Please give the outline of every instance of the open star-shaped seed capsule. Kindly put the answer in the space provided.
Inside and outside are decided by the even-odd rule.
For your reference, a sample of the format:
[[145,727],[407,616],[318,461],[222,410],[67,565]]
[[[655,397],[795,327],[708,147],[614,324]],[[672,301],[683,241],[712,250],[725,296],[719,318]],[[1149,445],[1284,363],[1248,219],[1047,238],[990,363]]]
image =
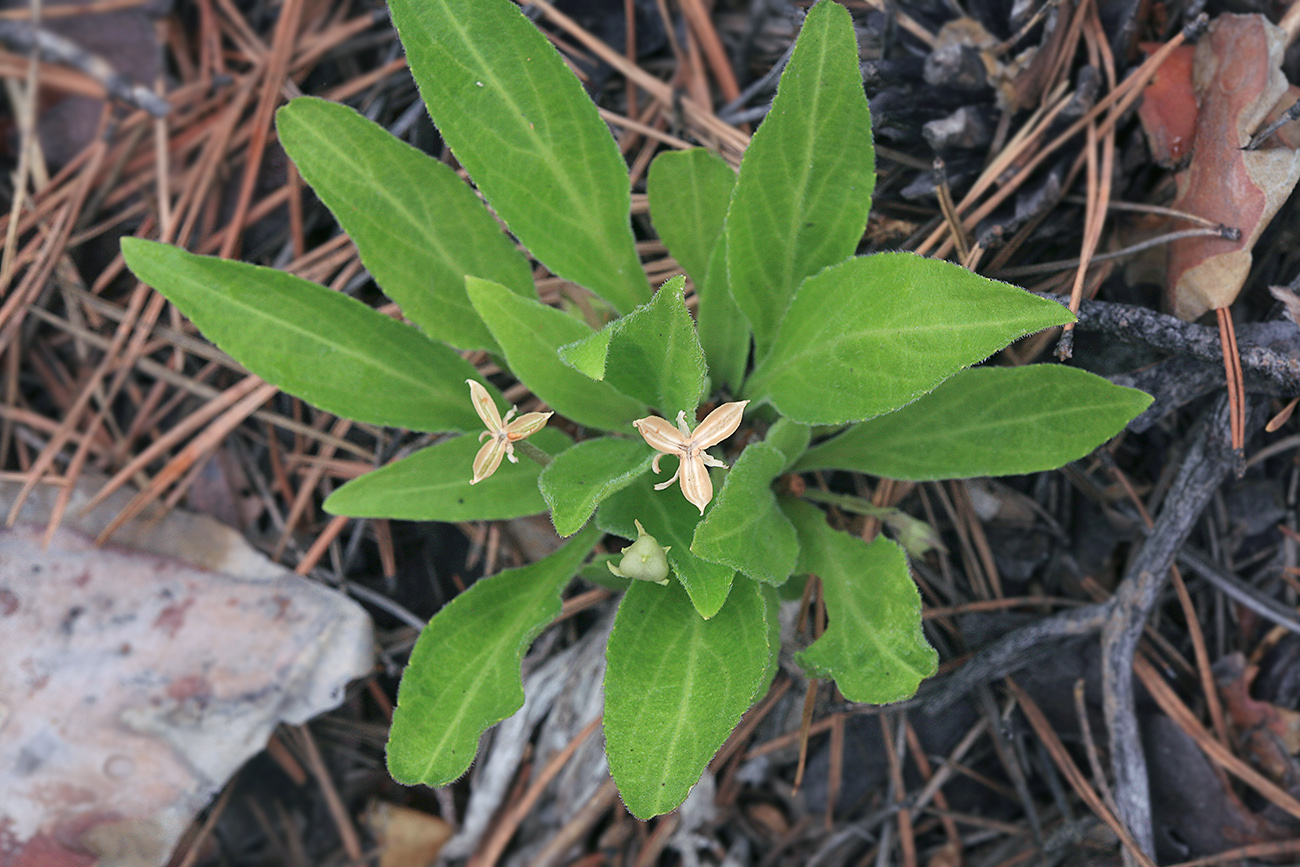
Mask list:
[[713,410],[692,432],[687,424],[685,411],[678,412],[676,428],[664,418],[652,416],[637,420],[632,423],[648,444],[659,452],[652,462],[653,471],[659,472],[659,461],[665,454],[679,457],[679,465],[672,478],[654,486],[656,490],[663,490],[679,479],[684,496],[703,513],[706,505],[711,501],[713,490],[707,467],[726,467],[724,463],[707,454],[706,449],[718,444],[733,434],[742,420],[747,401],[725,403]]
[[490,395],[482,385],[472,379],[466,380],[469,385],[474,408],[488,430],[478,435],[481,443],[486,436],[490,438],[479,450],[473,462],[471,486],[492,475],[499,466],[503,456],[513,463],[518,463],[514,453],[514,443],[527,437],[544,427],[552,413],[529,412],[512,421],[516,408],[512,406],[503,420]]

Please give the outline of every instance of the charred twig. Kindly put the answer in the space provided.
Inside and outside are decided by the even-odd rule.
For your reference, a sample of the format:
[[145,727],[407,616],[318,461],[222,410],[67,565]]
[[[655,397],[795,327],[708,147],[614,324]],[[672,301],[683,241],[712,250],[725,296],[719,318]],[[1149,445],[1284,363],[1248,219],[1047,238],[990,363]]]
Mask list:
[[1043,844],[1043,829],[1029,786],[1029,781],[1023,766],[1004,733],[1003,725],[1004,717],[988,687],[981,687],[974,693],[980,710],[989,723],[988,729],[991,743],[1019,798],[1021,806],[1025,813],[1035,845],[1041,848]]
[[74,68],[94,79],[104,87],[109,96],[143,110],[156,117],[163,117],[170,111],[170,104],[144,86],[133,83],[101,57],[85,50],[72,41],[43,29],[34,27],[30,21],[0,20],[0,44],[16,52],[23,53],[36,52],[45,60]]
[[1300,118],[1300,100],[1297,100],[1294,104],[1279,116],[1276,120],[1262,128],[1254,134],[1249,142],[1241,150],[1256,150],[1271,136],[1287,124]]
[[928,711],[936,712],[944,709],[976,687],[1014,672],[1041,659],[1045,646],[1052,646],[1064,640],[1090,635],[1102,628],[1110,613],[1113,603],[1109,601],[1064,611],[1012,631],[979,651],[961,667],[945,678],[932,683],[922,701]]
[[[1137,389],[1153,396],[1154,400],[1146,410],[1130,422],[1126,429],[1134,433],[1144,433],[1166,416],[1192,401],[1224,388],[1222,366],[1195,358],[1174,356],[1125,374],[1107,377],[1115,384]],[[1247,376],[1247,391],[1259,391],[1265,383]]]
[[1177,554],[1179,562],[1199,575],[1221,592],[1268,620],[1294,633],[1300,634],[1300,622],[1291,608],[1261,593],[1250,585],[1222,569],[1209,556],[1189,546],[1184,546]]
[[1137,844],[1128,830],[1088,783],[1043,713],[1031,696],[1009,678],[1008,683],[1026,718],[1051,756],[1076,792],[1092,810],[1094,814],[1108,825],[1123,844],[1127,864],[1130,859],[1139,867],[1154,867],[1154,862],[1137,848]]
[[1134,654],[1146,622],[1159,597],[1179,549],[1211,497],[1235,465],[1230,442],[1224,437],[1228,427],[1226,399],[1220,399],[1196,426],[1190,436],[1191,445],[1183,459],[1177,475],[1163,503],[1150,536],[1134,556],[1114,596],[1114,602],[1102,630],[1103,709],[1110,739],[1114,792],[1119,818],[1131,832],[1142,852],[1154,856],[1154,838],[1146,763],[1138,727],[1132,679]]
[[[1217,329],[1191,323],[1146,308],[1109,302],[1085,301],[1078,312],[1077,330],[1108,333],[1124,341],[1149,346],[1155,349],[1222,365],[1222,350]],[[1274,386],[1283,394],[1300,394],[1300,334],[1287,322],[1290,332],[1285,339],[1294,345],[1286,353],[1262,344],[1266,341],[1276,347],[1282,337],[1273,323],[1261,323],[1250,326],[1243,326],[1238,333],[1241,365],[1248,378],[1253,374]],[[1040,292],[1040,296],[1066,304],[1068,296]]]
[[1103,704],[1110,737],[1115,784],[1114,792],[1119,814],[1145,854],[1154,854],[1145,760],[1138,731],[1132,687],[1133,655],[1139,638],[1179,550],[1211,496],[1235,464],[1227,434],[1226,400],[1220,400],[1195,428],[1188,451],[1147,540],[1134,557],[1114,597],[1106,602],[1068,611],[1015,630],[984,649],[945,680],[924,700],[931,710],[942,709],[975,686],[1027,665],[1042,653],[1042,644],[1101,630],[1103,651]]
[[[736,124],[746,121],[740,120],[748,102],[760,94],[775,90],[776,83],[793,53],[794,43],[791,44],[768,72],[745,88],[736,98],[728,102],[716,111],[717,117],[725,123]],[[757,119],[765,115],[771,104],[760,107],[762,112]]]
[[[1113,260],[1130,256],[1161,245],[1184,239],[1202,237],[1220,238],[1227,240],[1239,240],[1241,236],[1240,228],[1221,225],[1216,225],[1191,229],[1175,231],[1142,241],[1125,248],[1091,255],[1089,261],[1093,263]],[[1040,274],[1048,274],[1079,267],[1081,259],[1077,258],[1035,263],[1028,265],[999,268],[996,273],[999,278],[1016,278]]]

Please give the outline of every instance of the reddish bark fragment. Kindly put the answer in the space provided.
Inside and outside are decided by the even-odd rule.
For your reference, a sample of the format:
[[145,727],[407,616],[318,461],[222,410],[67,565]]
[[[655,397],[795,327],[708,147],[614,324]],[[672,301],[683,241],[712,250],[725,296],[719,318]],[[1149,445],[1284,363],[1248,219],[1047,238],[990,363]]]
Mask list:
[[[1195,131],[1197,108],[1192,72],[1196,46],[1181,45],[1163,62],[1144,91],[1138,114],[1146,135],[1150,152],[1157,163],[1168,168],[1180,167],[1191,153]],[[1153,43],[1144,43],[1141,48],[1148,53],[1153,53],[1160,45]]]
[[1167,290],[1169,306],[1182,319],[1195,320],[1208,310],[1230,306],[1249,274],[1252,247],[1300,178],[1300,152],[1279,143],[1276,135],[1257,151],[1242,150],[1278,104],[1286,98],[1288,85],[1279,67],[1285,47],[1283,32],[1260,15],[1222,15],[1214,21],[1207,36],[1197,45],[1193,77],[1199,100],[1194,151],[1188,170],[1179,176],[1179,192],[1173,207],[1241,230],[1241,239],[1234,241],[1216,238],[1185,239],[1170,245]]

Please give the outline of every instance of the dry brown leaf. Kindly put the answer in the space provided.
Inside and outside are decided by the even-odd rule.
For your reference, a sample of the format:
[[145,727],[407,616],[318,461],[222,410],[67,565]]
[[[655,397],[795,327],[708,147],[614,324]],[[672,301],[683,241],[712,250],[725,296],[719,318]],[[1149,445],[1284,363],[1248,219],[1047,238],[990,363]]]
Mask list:
[[452,837],[453,829],[444,819],[412,808],[375,800],[368,807],[364,819],[380,846],[379,867],[423,867],[436,861],[443,846]]
[[1280,67],[1285,48],[1284,32],[1261,16],[1224,14],[1217,18],[1197,46],[1193,74],[1199,101],[1194,150],[1189,168],[1179,176],[1179,192],[1173,207],[1241,230],[1239,241],[1203,237],[1182,240],[1170,245],[1167,290],[1169,305],[1177,317],[1191,321],[1210,310],[1231,305],[1248,276],[1254,243],[1300,179],[1300,152],[1277,142],[1276,136],[1256,151],[1241,150],[1285,97],[1289,87]]
[[[1041,78],[1035,83],[1027,73],[1038,54],[1037,48],[1031,46],[1012,57],[1004,57],[1000,52],[1000,42],[974,18],[964,16],[947,21],[935,36],[931,62],[943,65],[939,58],[965,50],[975,51],[983,68],[985,82],[994,90],[1000,107],[1012,111],[1037,101],[1038,93],[1034,85],[1042,86]],[[975,81],[966,81],[967,85],[974,85]]]
[[1300,772],[1296,757],[1300,752],[1300,712],[1255,699],[1250,694],[1250,686],[1258,672],[1258,667],[1247,665],[1241,653],[1236,653],[1216,664],[1218,686],[1242,749],[1258,767],[1276,781],[1285,782],[1295,779]]
[[771,839],[780,839],[790,832],[790,823],[780,808],[775,805],[764,802],[756,802],[745,807],[745,812],[750,822],[762,830],[765,836]]
[[931,856],[927,863],[927,867],[961,867],[963,861],[961,847],[958,841],[949,841],[937,849]]

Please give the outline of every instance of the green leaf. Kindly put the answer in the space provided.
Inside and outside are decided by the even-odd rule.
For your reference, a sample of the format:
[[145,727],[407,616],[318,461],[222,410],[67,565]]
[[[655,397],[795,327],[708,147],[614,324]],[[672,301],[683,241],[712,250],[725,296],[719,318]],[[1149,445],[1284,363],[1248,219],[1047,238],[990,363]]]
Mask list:
[[752,334],[749,326],[733,298],[729,282],[726,258],[726,240],[724,235],[718,241],[710,258],[706,277],[696,288],[698,299],[696,314],[698,335],[705,350],[708,367],[715,389],[727,389],[733,394],[738,393],[748,368]]
[[754,443],[746,447],[729,472],[714,505],[696,528],[690,550],[703,559],[733,567],[752,579],[775,585],[783,583],[795,569],[799,550],[795,529],[778,507],[770,485],[786,464],[786,457],[780,450],[765,443]]
[[499,282],[524,297],[536,298],[530,266],[469,186],[450,167],[403,142],[347,106],[302,96],[277,112],[277,130],[283,146],[303,176],[353,240],[364,263],[386,294],[400,305],[404,315],[430,337],[464,349],[500,350],[465,295],[464,276],[470,274]]
[[838,424],[888,413],[920,397],[960,369],[983,360],[1020,336],[1074,320],[1067,308],[1010,285],[979,276],[954,264],[899,251],[854,258],[812,276],[801,285],[781,326],[773,350],[758,366],[745,390],[754,397],[767,396],[783,415],[805,424]]
[[617,565],[622,558],[621,553],[598,555],[586,564],[579,573],[578,577],[588,582],[622,594],[635,580],[616,576],[610,570],[608,564]]
[[509,229],[555,274],[588,287],[625,313],[651,296],[637,253],[630,225],[630,186],[626,164],[595,106],[554,47],[510,0],[389,0],[391,13],[427,109],[447,144]]
[[653,477],[641,476],[627,487],[604,500],[597,513],[597,522],[603,531],[634,540],[638,537],[634,521],[639,520],[649,534],[655,537],[661,545],[670,548],[667,555],[673,573],[686,589],[697,612],[707,620],[716,615],[727,599],[736,571],[731,567],[707,561],[690,552],[691,541],[700,517],[697,509],[688,502],[675,486],[663,491],[653,491]]
[[627,809],[642,820],[677,808],[744,713],[770,682],[770,661],[777,650],[770,643],[769,600],[754,582],[742,580],[718,615],[709,621],[700,618],[678,583],[663,586],[634,581],[621,602],[607,647],[604,726],[608,763]]
[[1053,363],[1012,368],[982,367],[959,372],[930,393],[898,411],[863,422],[806,452],[795,470],[842,469],[905,480],[927,480],[1020,474],[1054,469],[1082,457],[1120,431],[1153,400],[1143,392],[1118,386],[1085,371]]
[[670,253],[698,286],[707,273],[712,252],[722,232],[737,173],[720,156],[704,148],[693,148],[685,151],[664,151],[654,159],[648,172],[646,188],[653,226]]
[[783,506],[797,529],[801,550],[799,570],[815,574],[821,579],[828,620],[826,632],[795,658],[811,675],[834,678],[840,691],[849,701],[883,704],[914,696],[921,680],[937,672],[937,654],[924,637],[921,622],[921,602],[901,548],[883,536],[868,544],[856,537],[830,528],[819,509],[798,500],[785,500]]
[[[543,512],[547,506],[538,490],[538,477],[542,467],[523,456],[514,464],[504,461],[493,475],[475,485],[470,484],[472,462],[482,444],[471,434],[435,444],[348,482],[326,499],[324,507],[329,513],[352,516],[452,522],[487,520],[504,520]],[[529,442],[548,452],[562,451],[572,443],[561,431],[547,428],[531,436]]]
[[166,296],[216,345],[257,376],[329,412],[363,422],[428,431],[476,430],[482,426],[472,407],[464,380],[471,378],[484,382],[475,369],[447,345],[429,340],[416,329],[384,315],[351,298],[282,271],[190,253],[179,248],[133,238],[122,239],[123,258],[136,276]]
[[875,179],[871,119],[864,91],[855,36],[849,11],[835,2],[822,1],[809,11],[771,107],[744,154],[726,222],[726,252],[732,295],[753,329],[760,359],[766,354],[793,293],[805,278],[852,255],[865,230]]
[[603,500],[630,484],[638,477],[649,471],[652,455],[647,454],[644,441],[605,437],[582,442],[559,454],[542,472],[540,479],[541,495],[548,505],[555,528],[561,536],[568,536],[580,529]]
[[586,325],[556,309],[516,294],[499,284],[470,276],[466,278],[466,289],[472,303],[502,348],[513,373],[554,410],[580,424],[608,430],[627,431],[632,421],[646,416],[646,406],[603,382],[595,382],[562,362],[556,352],[560,347],[577,341],[594,333]]
[[594,528],[588,528],[550,556],[533,564],[482,579],[441,609],[421,632],[401,681],[388,741],[387,758],[390,774],[404,785],[444,786],[464,774],[473,759],[481,732],[519,710],[524,700],[520,671],[521,659],[535,637],[561,612],[560,594],[599,538]]
[[736,174],[722,158],[703,147],[659,154],[651,164],[647,179],[647,192],[653,224],[671,254],[693,280],[698,300],[696,315],[699,338],[705,352],[715,388],[738,385],[743,379],[749,351],[749,328],[732,299],[728,283],[723,230]]
[[595,379],[606,381],[622,392],[659,409],[666,417],[673,418],[679,410],[692,415],[704,393],[706,370],[703,352],[683,296],[684,278],[679,276],[671,279],[660,288],[651,301],[581,341],[561,349],[561,359]]
[[766,443],[780,450],[783,454],[786,462],[782,468],[782,472],[789,470],[806,451],[811,440],[811,427],[781,417],[770,426],[765,437]]
[[782,592],[792,583],[788,581],[779,588],[764,584],[757,584],[764,598],[768,628],[768,642],[771,653],[767,670],[763,677],[763,683],[770,686],[780,666],[781,632],[781,625],[779,616],[782,599]]
[[610,342],[614,335],[613,325],[617,322],[612,323],[574,343],[560,347],[558,355],[563,362],[591,379],[599,381],[605,379],[605,369],[608,356]]

